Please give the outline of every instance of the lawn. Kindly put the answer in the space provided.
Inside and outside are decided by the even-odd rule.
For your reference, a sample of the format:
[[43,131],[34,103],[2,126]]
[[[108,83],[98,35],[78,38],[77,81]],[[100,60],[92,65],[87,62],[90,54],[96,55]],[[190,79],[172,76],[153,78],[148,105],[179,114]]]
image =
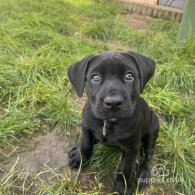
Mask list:
[[[179,47],[176,43],[176,36],[179,24],[177,23],[127,14],[117,3],[113,1],[74,0],[36,0],[32,1],[18,0],[1,0],[0,5],[0,194],[88,194],[92,195],[103,194],[109,194],[102,176],[109,175],[117,165],[120,155],[120,151],[101,145],[96,145],[90,164],[90,169],[86,170],[84,175],[79,176],[81,170],[73,173],[66,167],[60,170],[47,166],[35,174],[24,172],[19,165],[20,155],[27,156],[35,139],[39,136],[56,133],[62,138],[61,143],[66,141],[71,145],[79,140],[81,111],[85,98],[78,99],[68,80],[66,73],[68,66],[85,56],[109,50],[115,50],[124,51],[133,50],[150,57],[157,62],[157,69],[155,75],[147,85],[142,95],[158,114],[161,122],[161,129],[153,162],[153,166],[158,165],[169,173],[163,175],[163,182],[153,181],[149,191],[153,194],[181,194],[192,195],[195,183],[194,165],[195,159],[194,145],[195,111],[195,37],[189,35],[187,44]],[[50,173],[46,180],[43,176],[45,172]]]

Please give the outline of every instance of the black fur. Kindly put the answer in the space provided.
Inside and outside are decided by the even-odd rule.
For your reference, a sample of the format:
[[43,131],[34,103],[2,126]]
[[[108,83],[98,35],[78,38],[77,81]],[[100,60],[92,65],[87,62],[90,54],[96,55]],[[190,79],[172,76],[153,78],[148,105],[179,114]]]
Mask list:
[[[124,52],[105,52],[98,55],[89,56],[69,67],[68,72],[69,79],[73,85],[77,92],[78,96],[82,96],[84,90],[84,86],[86,83],[86,91],[88,98],[83,111],[82,122],[82,132],[81,141],[78,147],[74,147],[68,154],[70,159],[69,164],[71,168],[78,168],[81,162],[81,156],[82,158],[82,165],[86,164],[92,153],[94,144],[98,142],[119,147],[122,152],[122,157],[115,180],[115,191],[122,195],[126,192],[126,195],[132,194],[132,173],[135,167],[138,154],[142,155],[137,172],[137,177],[141,179],[140,185],[147,185],[147,182],[150,175],[150,164],[159,130],[159,124],[158,119],[154,111],[150,109],[144,99],[140,97],[140,92],[142,92],[144,87],[155,71],[155,61],[134,52],[122,53]],[[125,181],[127,185],[125,190]]]

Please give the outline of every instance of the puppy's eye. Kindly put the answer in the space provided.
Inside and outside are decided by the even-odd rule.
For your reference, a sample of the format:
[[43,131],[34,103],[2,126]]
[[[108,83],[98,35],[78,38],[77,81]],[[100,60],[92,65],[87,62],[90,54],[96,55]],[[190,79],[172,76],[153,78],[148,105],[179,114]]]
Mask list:
[[102,77],[98,74],[94,74],[91,79],[92,82],[96,83],[100,82],[101,78]]
[[124,75],[124,80],[127,81],[133,81],[134,79],[133,75],[131,74],[133,73],[126,73],[125,77]]

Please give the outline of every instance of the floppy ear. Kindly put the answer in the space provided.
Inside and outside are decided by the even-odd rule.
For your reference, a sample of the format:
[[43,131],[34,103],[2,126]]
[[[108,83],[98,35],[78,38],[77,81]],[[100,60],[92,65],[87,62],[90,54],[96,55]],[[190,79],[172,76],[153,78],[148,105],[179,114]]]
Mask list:
[[93,58],[94,56],[92,55],[87,57],[79,61],[69,67],[67,73],[68,73],[68,77],[70,81],[76,90],[77,93],[80,98],[83,95],[85,79],[86,74],[88,66],[89,66],[90,62]]
[[142,92],[144,88],[144,87],[148,81],[152,76],[154,73],[156,65],[155,61],[154,61],[151,59],[147,57],[142,55],[135,52],[130,51],[129,53],[128,51],[128,53],[134,61],[138,70],[140,78],[140,92]]

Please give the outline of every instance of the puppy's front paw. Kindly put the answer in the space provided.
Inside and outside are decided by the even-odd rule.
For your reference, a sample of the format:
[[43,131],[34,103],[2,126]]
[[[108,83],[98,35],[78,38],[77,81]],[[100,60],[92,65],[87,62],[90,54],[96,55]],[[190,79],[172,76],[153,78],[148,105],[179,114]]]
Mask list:
[[125,183],[120,182],[116,182],[114,187],[114,191],[119,193],[119,195],[133,195],[133,193],[131,189],[130,188],[126,188],[124,184]]
[[80,166],[81,160],[81,154],[78,147],[74,147],[68,152],[69,162],[69,166],[72,168],[78,168]]
[[150,170],[147,168],[145,168],[141,166],[138,171],[138,184],[140,188],[142,188],[147,187],[150,183]]

